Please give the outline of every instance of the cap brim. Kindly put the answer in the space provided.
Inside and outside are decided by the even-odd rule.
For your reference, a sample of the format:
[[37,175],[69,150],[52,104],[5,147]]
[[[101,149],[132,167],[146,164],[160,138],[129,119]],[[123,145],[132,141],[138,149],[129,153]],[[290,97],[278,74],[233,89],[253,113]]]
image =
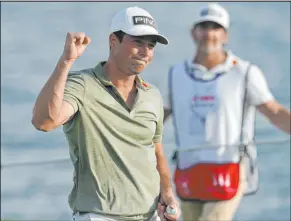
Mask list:
[[157,38],[157,42],[165,45],[169,44],[169,40],[164,36],[160,34],[156,33],[143,32],[141,33],[135,33],[130,31],[126,31],[122,30],[124,32],[129,35],[134,36],[156,36]]
[[169,44],[169,40],[164,36],[159,34],[155,36],[157,36],[157,42],[162,43],[160,44],[168,45]]
[[206,17],[202,19],[200,19],[193,24],[195,25],[205,22],[209,21],[214,22],[222,26],[223,28],[227,29],[229,28],[224,25],[226,24],[224,24],[219,20],[212,17]]
[[149,33],[151,34],[136,35],[132,35],[135,36],[147,36],[145,35],[152,36],[156,36],[157,38],[157,42],[162,44],[167,45],[169,44],[169,40],[164,36],[160,34],[155,34]]

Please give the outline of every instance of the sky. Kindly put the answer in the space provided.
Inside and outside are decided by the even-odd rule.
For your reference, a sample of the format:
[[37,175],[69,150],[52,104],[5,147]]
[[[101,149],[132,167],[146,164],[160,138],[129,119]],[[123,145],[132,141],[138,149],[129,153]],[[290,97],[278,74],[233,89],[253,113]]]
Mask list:
[[[167,88],[167,73],[171,65],[193,57],[195,48],[190,36],[190,29],[200,8],[204,3],[198,2],[178,3],[154,2],[76,3],[70,2],[64,3],[6,3],[1,3],[1,158],[2,162],[14,162],[18,160],[46,160],[52,158],[68,156],[66,141],[60,128],[49,133],[38,132],[31,124],[32,110],[35,99],[52,72],[62,52],[67,31],[83,31],[91,37],[92,41],[83,55],[74,65],[72,69],[77,70],[95,66],[99,61],[106,60],[108,56],[108,39],[110,20],[114,13],[125,7],[136,5],[149,11],[156,20],[160,32],[169,38],[170,42],[169,46],[157,45],[153,62],[146,71],[142,74],[144,78],[157,86],[163,93]],[[231,20],[231,27],[229,31],[230,40],[226,47],[239,56],[257,65],[263,70],[271,90],[278,101],[290,109],[290,3],[264,2],[257,3],[243,2],[223,2],[222,5],[229,11]],[[5,214],[16,217],[24,214],[26,218],[37,217],[45,213],[40,208],[37,213],[34,208],[39,208],[53,205],[57,208],[62,208],[60,212],[52,212],[50,217],[62,217],[62,214],[70,214],[66,202],[67,189],[71,187],[71,168],[69,164],[56,172],[64,179],[53,180],[57,167],[34,168],[30,170],[23,169],[2,172],[5,179],[1,192],[5,196],[2,204]],[[290,198],[283,194],[290,183],[287,178],[290,173],[288,152],[278,152],[275,158],[271,158],[267,155],[261,158],[262,165],[274,159],[274,166],[262,168],[264,189],[252,200],[248,200],[238,213],[248,217],[259,217],[263,214],[274,217],[286,218],[288,212],[285,207],[287,202]],[[260,115],[257,119],[258,134],[262,137],[285,137],[282,133],[275,129]],[[168,157],[174,148],[173,128],[170,120],[165,126],[164,139]],[[45,193],[46,187],[51,185],[60,186],[60,191]],[[24,205],[29,197],[31,204],[15,210],[14,205]],[[277,178],[267,175],[268,171],[278,172]],[[17,183],[13,181],[15,173],[19,175]],[[280,157],[284,157],[284,165],[280,164]],[[271,195],[272,188],[277,188]],[[267,199],[261,204],[263,197]],[[272,214],[272,209],[277,208]],[[275,183],[281,179],[280,183]]]

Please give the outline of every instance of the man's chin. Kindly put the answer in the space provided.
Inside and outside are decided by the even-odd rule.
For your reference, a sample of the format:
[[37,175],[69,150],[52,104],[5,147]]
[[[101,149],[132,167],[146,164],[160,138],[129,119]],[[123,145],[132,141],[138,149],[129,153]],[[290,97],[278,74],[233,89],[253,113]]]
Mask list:
[[138,75],[142,73],[142,71],[133,71],[133,73],[134,75]]
[[199,51],[206,54],[214,53],[218,52],[223,51],[223,47],[219,46],[217,47],[201,47],[197,50]]
[[140,74],[144,71],[145,67],[146,66],[140,66],[136,67],[132,69],[132,73],[134,73],[136,75]]
[[134,75],[138,75],[142,73],[142,70],[132,70],[128,72],[129,77],[130,76]]

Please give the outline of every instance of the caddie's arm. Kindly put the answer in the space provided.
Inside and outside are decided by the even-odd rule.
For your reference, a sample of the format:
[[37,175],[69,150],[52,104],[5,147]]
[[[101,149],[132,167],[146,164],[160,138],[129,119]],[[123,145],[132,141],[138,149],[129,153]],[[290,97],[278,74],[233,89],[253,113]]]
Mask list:
[[290,134],[290,130],[291,118],[290,111],[288,110],[280,104],[275,100],[273,100],[271,101],[265,102],[265,103],[258,106],[258,110],[263,114],[269,119],[271,123],[283,131],[289,134]]
[[46,132],[56,128],[61,125],[65,123],[76,111],[72,105],[68,102],[64,101],[64,92],[68,75],[71,68],[76,59],[81,56],[84,51],[91,40],[83,33],[68,33],[66,37],[65,47],[63,53],[58,62],[54,71],[42,89],[37,98],[33,111],[32,123],[36,129]]
[[165,122],[169,117],[172,113],[172,110],[170,108],[164,107],[164,117],[163,122]]
[[247,93],[248,102],[253,105],[264,115],[270,120],[270,122],[280,129],[289,134],[290,134],[290,111],[285,108],[277,102],[269,89],[267,82],[263,73],[261,69],[255,65],[252,65],[248,78]]
[[169,71],[167,78],[168,79],[162,82],[165,84],[162,84],[163,88],[164,88],[163,93],[163,105],[164,113],[163,124],[169,118],[172,113],[172,103],[171,96],[172,90],[169,83],[171,77],[170,76],[172,71],[172,67]]
[[165,96],[167,97],[164,100],[164,108],[163,106],[164,114],[163,123],[165,123],[165,121],[169,118],[172,113],[172,109],[171,94],[171,90],[169,87],[167,88],[168,92]]

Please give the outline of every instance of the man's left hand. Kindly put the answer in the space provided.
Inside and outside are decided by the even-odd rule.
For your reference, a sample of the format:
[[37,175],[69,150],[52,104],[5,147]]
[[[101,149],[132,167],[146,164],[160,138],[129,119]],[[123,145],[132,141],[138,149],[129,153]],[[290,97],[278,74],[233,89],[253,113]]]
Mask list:
[[[178,202],[176,199],[172,190],[167,190],[169,191],[161,191],[161,193],[158,205],[158,214],[161,220],[161,221],[165,221],[169,220],[174,221],[178,221],[179,217],[180,217],[181,213]],[[175,210],[175,214],[168,214],[166,211],[167,206],[171,207],[170,208]]]

